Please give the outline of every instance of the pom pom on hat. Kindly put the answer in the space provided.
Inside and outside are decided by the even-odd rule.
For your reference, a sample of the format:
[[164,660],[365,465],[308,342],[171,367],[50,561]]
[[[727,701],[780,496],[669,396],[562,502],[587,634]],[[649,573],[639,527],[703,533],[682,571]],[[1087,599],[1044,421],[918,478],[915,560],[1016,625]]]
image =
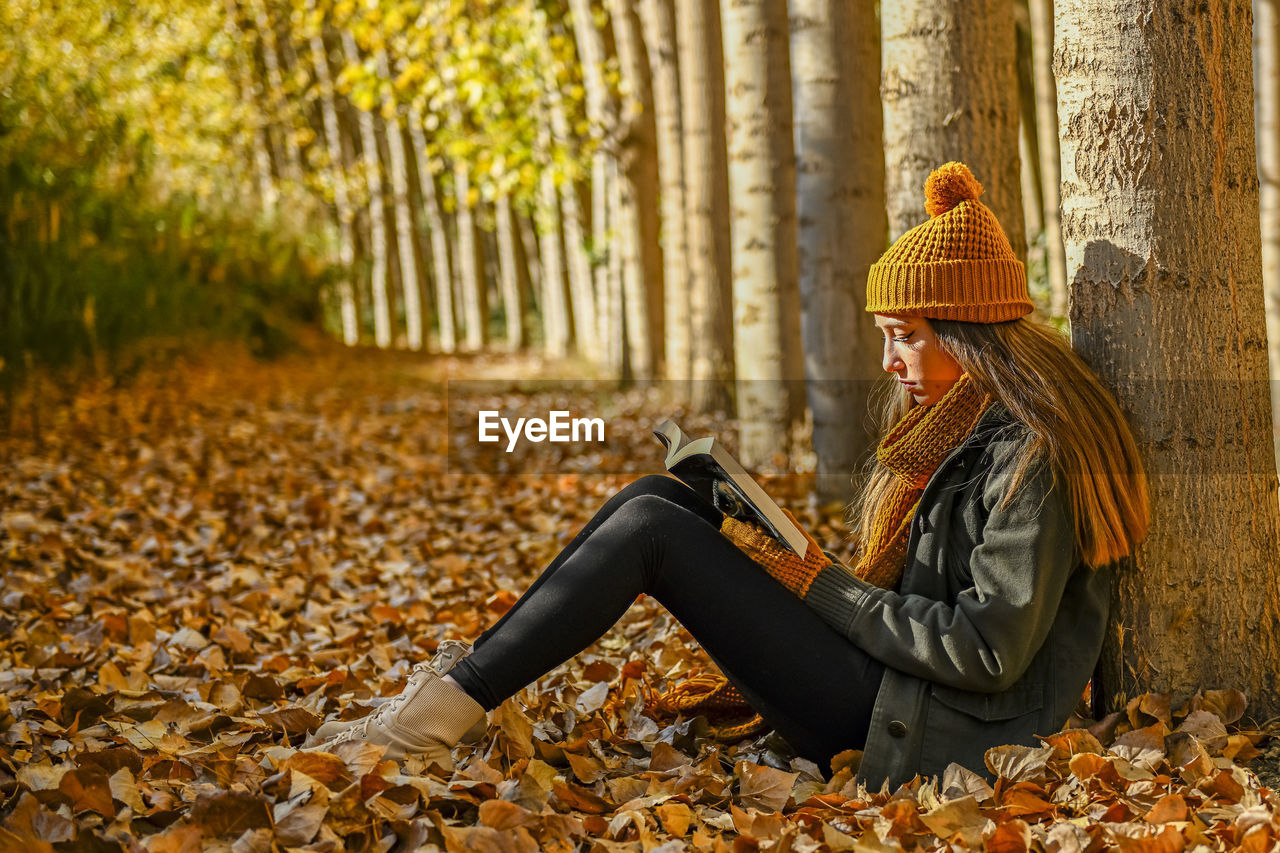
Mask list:
[[1035,310],[1028,294],[1024,264],[1014,253],[1007,236],[991,210],[978,199],[984,189],[967,166],[954,160],[935,169],[925,182],[926,208],[931,217],[902,234],[868,271],[866,311],[884,314],[900,314],[966,322],[991,323],[1013,321]]
[[925,183],[925,208],[930,217],[935,217],[950,210],[963,201],[976,200],[985,190],[966,165],[957,161],[951,161],[940,166],[931,173]]

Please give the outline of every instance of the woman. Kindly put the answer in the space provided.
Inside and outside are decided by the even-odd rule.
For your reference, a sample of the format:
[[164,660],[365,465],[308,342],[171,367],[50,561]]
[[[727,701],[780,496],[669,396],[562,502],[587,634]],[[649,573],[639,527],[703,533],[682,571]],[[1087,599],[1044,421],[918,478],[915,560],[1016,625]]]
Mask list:
[[870,268],[867,305],[884,337],[883,366],[900,384],[886,410],[886,432],[863,494],[850,508],[860,547],[854,567],[839,565],[812,539],[802,560],[755,528],[722,516],[672,477],[645,476],[613,496],[504,617],[469,648],[451,643],[416,669],[404,691],[359,723],[326,723],[321,749],[356,737],[388,746],[388,758],[414,753],[451,769],[450,749],[498,703],[601,637],[643,591],[657,599],[688,629],[750,703],[799,753],[825,766],[837,751],[863,747],[859,777],[874,786],[942,772],[953,760],[981,772],[985,749],[1003,743],[1030,743],[1064,724],[1092,673],[1103,640],[1112,566],[1132,552],[1148,527],[1145,479],[1132,436],[1115,402],[1057,332],[1022,318],[1031,311],[1024,269],[991,211],[977,200],[983,190],[964,165],[948,162],[926,181],[928,220],[905,234]]

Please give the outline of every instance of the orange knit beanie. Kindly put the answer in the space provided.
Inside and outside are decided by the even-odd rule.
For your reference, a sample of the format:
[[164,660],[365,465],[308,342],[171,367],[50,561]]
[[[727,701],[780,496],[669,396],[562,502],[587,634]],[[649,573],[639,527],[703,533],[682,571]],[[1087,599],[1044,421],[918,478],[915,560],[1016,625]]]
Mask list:
[[866,311],[876,313],[916,315],[931,318],[986,323],[1013,320],[1034,311],[1028,294],[1024,264],[1015,256],[1008,239],[992,211],[977,200],[984,190],[965,164],[951,160],[933,171],[925,182],[926,209],[931,218],[905,233],[871,266],[868,278]]

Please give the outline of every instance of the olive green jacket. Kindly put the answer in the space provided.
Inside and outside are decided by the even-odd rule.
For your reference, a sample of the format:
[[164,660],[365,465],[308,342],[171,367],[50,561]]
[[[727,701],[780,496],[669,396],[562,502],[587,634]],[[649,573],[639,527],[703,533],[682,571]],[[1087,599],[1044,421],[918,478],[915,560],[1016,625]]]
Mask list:
[[1108,612],[1111,567],[1091,571],[1080,561],[1063,489],[1054,486],[1049,467],[1041,460],[1032,466],[1009,506],[999,508],[1016,467],[1016,452],[1031,433],[998,402],[987,407],[971,435],[941,463],[926,486],[911,525],[905,572],[897,592],[863,582],[841,565],[830,565],[817,576],[805,599],[828,623],[885,665],[858,777],[875,790],[887,779],[892,788],[917,775],[939,775],[952,761],[985,775],[984,752],[1001,744],[1040,745],[1035,736],[1060,730],[1078,702],[1099,656]]

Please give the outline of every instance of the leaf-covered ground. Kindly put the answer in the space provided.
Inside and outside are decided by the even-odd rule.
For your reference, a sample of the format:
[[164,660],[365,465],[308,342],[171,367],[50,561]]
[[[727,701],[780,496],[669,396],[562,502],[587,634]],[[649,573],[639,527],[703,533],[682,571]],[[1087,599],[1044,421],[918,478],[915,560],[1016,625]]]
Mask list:
[[[578,400],[580,411],[606,410],[613,437],[606,452],[515,476],[486,476],[448,441],[447,412],[473,404],[536,412],[574,404],[554,391],[498,391],[456,383],[461,378],[554,375],[559,368],[517,359],[449,359],[325,350],[264,366],[233,354],[137,375],[126,386],[88,383],[44,407],[39,444],[22,418],[0,447],[0,850],[259,851],[302,850],[937,850],[947,848],[1074,853],[1244,849],[1264,853],[1280,842],[1275,795],[1248,766],[1263,738],[1243,723],[1243,697],[1230,691],[1208,693],[1175,710],[1162,696],[1141,697],[1104,722],[1047,736],[1041,749],[1001,747],[988,754],[996,785],[962,769],[894,791],[867,792],[852,781],[856,752],[824,768],[795,757],[772,735],[725,746],[709,738],[706,718],[668,718],[652,708],[653,694],[708,665],[692,639],[655,603],[642,599],[606,638],[493,712],[486,737],[456,750],[456,771],[442,776],[416,762],[383,762],[377,749],[351,743],[334,756],[295,749],[325,717],[358,717],[401,687],[410,669],[447,637],[469,639],[497,619],[610,494],[659,462],[651,424],[678,411],[642,390]],[[841,551],[838,513],[821,514],[806,498],[803,476],[767,484],[833,550]],[[727,424],[680,416],[689,431],[723,433]]]

